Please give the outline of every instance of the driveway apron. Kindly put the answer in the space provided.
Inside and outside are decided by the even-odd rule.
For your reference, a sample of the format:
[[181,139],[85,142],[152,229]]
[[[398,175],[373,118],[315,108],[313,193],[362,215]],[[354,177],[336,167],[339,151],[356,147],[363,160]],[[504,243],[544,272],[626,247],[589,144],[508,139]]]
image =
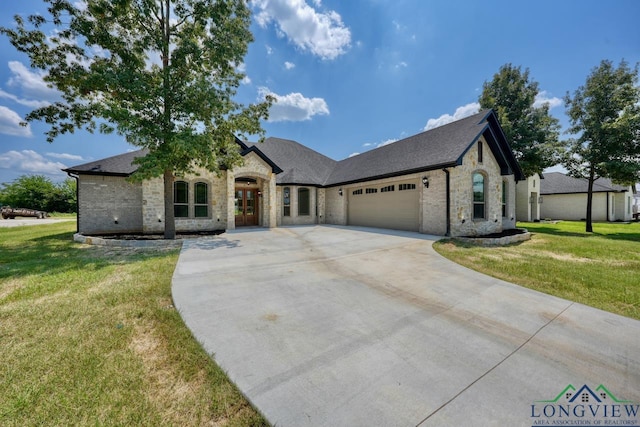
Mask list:
[[231,231],[212,239],[186,240],[173,279],[173,301],[194,336],[268,421],[277,426],[425,426],[462,425],[531,426],[545,417],[536,416],[543,406],[537,402],[554,398],[568,386],[604,387],[619,399],[640,402],[640,322],[510,284],[464,268],[439,256],[431,246],[439,238],[406,232],[335,226],[307,226]]

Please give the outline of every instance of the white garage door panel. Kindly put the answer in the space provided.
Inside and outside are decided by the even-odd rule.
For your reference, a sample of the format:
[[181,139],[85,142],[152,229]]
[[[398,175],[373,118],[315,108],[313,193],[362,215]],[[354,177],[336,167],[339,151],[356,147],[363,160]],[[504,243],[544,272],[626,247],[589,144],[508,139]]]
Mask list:
[[[393,184],[395,191],[381,192],[380,189],[386,186],[362,186],[363,194],[352,194],[357,188],[350,189],[348,196],[348,225],[354,225],[414,231],[419,231],[419,186],[414,182],[406,182],[416,185],[416,189],[399,191],[401,182]],[[366,188],[377,188],[377,193],[366,193]]]

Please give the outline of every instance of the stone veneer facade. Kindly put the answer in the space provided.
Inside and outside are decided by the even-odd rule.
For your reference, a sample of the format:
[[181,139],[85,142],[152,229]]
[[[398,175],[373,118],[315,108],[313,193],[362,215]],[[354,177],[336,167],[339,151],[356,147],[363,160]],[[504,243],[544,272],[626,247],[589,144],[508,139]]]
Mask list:
[[[235,228],[235,188],[240,186],[259,189],[259,227],[272,227],[286,225],[331,224],[348,225],[348,196],[353,189],[368,186],[380,187],[400,182],[415,182],[418,190],[419,232],[443,236],[447,231],[447,201],[446,172],[441,169],[358,183],[324,188],[296,185],[276,185],[276,176],[269,165],[253,152],[245,156],[243,165],[216,175],[200,169],[198,174],[175,178],[178,181],[186,181],[189,189],[189,218],[176,218],[176,231],[230,230]],[[460,166],[448,168],[450,187],[450,212],[449,223],[451,236],[474,236],[492,233],[515,227],[516,188],[513,175],[502,176],[498,164],[485,140],[481,138],[479,142],[483,144],[483,162],[478,161],[478,142],[471,147],[464,156]],[[150,179],[140,183],[132,183],[121,177],[80,175],[78,185],[81,215],[78,222],[79,232],[85,234],[124,233],[138,232],[149,233],[163,233],[164,227],[163,178]],[[486,214],[483,220],[473,220],[473,202],[472,177],[475,172],[480,172],[485,176]],[[208,185],[208,216],[203,218],[194,218],[194,185],[201,182]],[[298,215],[298,190],[308,188],[310,197],[310,215]],[[289,186],[291,194],[290,215],[285,217],[283,209],[283,190]],[[504,181],[507,189],[506,216],[502,217],[502,187]],[[422,179],[425,175],[429,180],[429,187],[422,186]],[[244,184],[242,178],[252,178]]]

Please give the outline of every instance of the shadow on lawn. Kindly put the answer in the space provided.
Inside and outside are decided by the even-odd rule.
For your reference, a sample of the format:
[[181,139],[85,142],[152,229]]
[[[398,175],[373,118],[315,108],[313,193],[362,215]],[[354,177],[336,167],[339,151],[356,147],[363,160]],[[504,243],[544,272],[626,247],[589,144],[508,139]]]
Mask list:
[[113,265],[153,258],[159,258],[169,256],[169,251],[165,250],[122,248],[95,246],[86,247],[73,241],[73,232],[65,232],[33,238],[18,246],[9,242],[0,242],[0,279],[8,277],[21,277],[40,274],[49,275],[85,269],[98,270]]
[[561,230],[551,227],[536,227],[528,229],[532,233],[548,234],[553,235],[571,237],[579,237],[583,238],[595,236],[612,240],[623,240],[636,242],[640,242],[640,232],[620,233],[599,233],[595,230],[593,233],[579,232],[573,232]]

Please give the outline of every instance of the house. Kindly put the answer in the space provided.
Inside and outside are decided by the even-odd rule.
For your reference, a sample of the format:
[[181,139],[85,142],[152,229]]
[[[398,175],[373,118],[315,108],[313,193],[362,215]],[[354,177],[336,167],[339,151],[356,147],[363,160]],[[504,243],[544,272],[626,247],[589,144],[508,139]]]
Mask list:
[[[558,172],[546,173],[542,177],[537,174],[517,184],[516,188],[517,220],[522,221],[531,221],[543,219],[584,220],[586,215],[588,180],[579,178],[574,178]],[[600,178],[593,183],[592,217],[593,221],[628,221],[632,219],[633,209],[633,187],[613,184],[610,179]]]
[[[244,164],[216,175],[202,170],[199,175],[177,177],[174,186],[174,205],[177,231],[229,230],[245,226],[275,227],[285,225],[320,224],[355,225],[414,231],[438,235],[481,235],[515,228],[515,183],[524,178],[494,113],[488,109],[477,114],[341,161],[335,161],[295,141],[269,137],[262,143],[237,142]],[[126,180],[137,169],[131,160],[146,153],[142,150],[68,168],[66,172],[78,180],[78,231],[83,234],[124,233],[161,233],[164,228],[163,182],[161,177],[136,183]]]

